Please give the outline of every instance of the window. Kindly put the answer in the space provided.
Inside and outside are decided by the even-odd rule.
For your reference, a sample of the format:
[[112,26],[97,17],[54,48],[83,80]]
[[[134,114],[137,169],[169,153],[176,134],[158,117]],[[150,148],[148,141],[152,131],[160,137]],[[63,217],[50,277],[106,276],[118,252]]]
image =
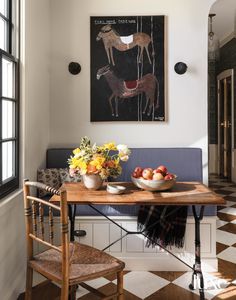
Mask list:
[[0,198],[4,197],[18,187],[19,183],[19,161],[18,157],[19,149],[19,93],[18,89],[19,85],[18,66],[18,51],[17,47],[18,41],[18,26],[17,22],[18,18],[18,0],[0,0]]

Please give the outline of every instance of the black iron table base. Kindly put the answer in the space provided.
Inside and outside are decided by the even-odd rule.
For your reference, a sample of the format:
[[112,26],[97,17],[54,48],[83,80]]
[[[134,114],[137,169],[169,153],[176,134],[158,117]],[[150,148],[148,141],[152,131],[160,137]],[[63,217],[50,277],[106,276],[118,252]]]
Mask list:
[[[204,207],[205,206],[201,205],[199,214],[197,213],[196,206],[192,204],[192,209],[195,222],[195,262],[193,266],[191,266],[180,258],[157,242],[154,243],[167,252],[185,265],[193,271],[191,284],[190,282],[189,287],[193,291],[197,286],[198,282],[200,281],[199,292],[200,296],[200,300],[205,300],[204,291],[204,280],[201,267],[201,257],[200,228],[200,223],[203,218],[204,211]],[[75,205],[70,204],[68,207],[68,213],[70,221],[70,240],[73,241],[75,240],[75,236],[79,237],[87,235],[84,230],[75,230],[76,203]],[[88,204],[91,208],[104,217],[117,226],[125,232],[121,237],[114,241],[102,250],[104,251],[128,235],[134,235],[140,234],[147,238],[148,238],[144,233],[144,231],[129,231],[104,214],[91,204]],[[158,221],[150,226],[154,226],[159,223],[159,219]],[[153,242],[150,238],[148,239]],[[199,277],[199,281],[198,280]]]

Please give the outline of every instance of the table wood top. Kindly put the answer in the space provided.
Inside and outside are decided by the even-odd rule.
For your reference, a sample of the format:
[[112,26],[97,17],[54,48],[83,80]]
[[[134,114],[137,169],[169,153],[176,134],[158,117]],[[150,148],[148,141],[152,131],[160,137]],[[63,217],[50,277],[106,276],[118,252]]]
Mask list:
[[[171,190],[160,192],[152,192],[143,190],[136,187],[133,183],[129,182],[111,183],[126,186],[126,191],[124,194],[118,195],[111,194],[106,191],[106,182],[100,190],[89,190],[81,183],[73,183],[65,182],[61,188],[67,190],[67,200],[69,204],[97,204],[120,205],[133,205],[137,204],[154,205],[221,205],[227,202],[203,184],[198,182],[177,182]],[[54,195],[49,201],[57,203],[59,200],[59,196]]]

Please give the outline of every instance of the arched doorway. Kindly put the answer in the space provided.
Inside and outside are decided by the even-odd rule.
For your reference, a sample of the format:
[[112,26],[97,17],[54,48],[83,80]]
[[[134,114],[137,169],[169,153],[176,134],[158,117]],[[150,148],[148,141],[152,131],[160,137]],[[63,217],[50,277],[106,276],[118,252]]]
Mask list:
[[[236,134],[235,130],[236,104],[236,82],[235,78],[236,70],[236,36],[235,32],[236,17],[235,19],[236,4],[235,0],[217,0],[211,7],[209,18],[209,36],[214,36],[214,41],[209,38],[208,73],[209,77],[208,86],[208,117],[209,139],[209,172],[229,180],[236,182]],[[216,46],[219,42],[219,47]]]

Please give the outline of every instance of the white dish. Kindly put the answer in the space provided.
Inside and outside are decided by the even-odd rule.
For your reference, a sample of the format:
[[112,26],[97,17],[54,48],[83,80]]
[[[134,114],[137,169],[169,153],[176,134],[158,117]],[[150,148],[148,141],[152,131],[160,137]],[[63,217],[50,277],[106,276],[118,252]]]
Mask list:
[[111,184],[107,184],[107,192],[111,193],[112,194],[121,194],[125,192],[126,189],[127,188],[121,185]]

